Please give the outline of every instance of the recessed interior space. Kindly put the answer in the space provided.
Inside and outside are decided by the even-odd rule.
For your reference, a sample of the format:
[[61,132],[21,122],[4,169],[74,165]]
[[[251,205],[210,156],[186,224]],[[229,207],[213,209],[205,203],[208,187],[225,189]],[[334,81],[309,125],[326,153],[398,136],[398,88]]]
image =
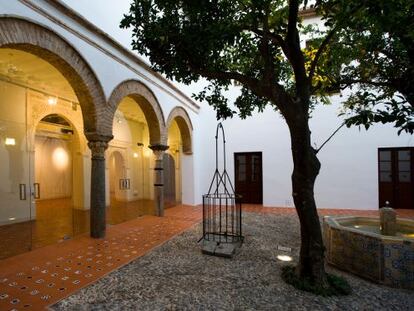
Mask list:
[[113,124],[113,138],[109,144],[106,154],[107,196],[106,201],[108,206],[107,211],[107,222],[110,224],[116,224],[144,215],[154,215],[153,165],[154,161],[153,153],[149,147],[149,129],[144,112],[140,107],[140,98],[134,98],[127,96],[120,103],[115,113]]
[[83,131],[82,112],[73,88],[60,72],[46,61],[32,54],[17,49],[1,48],[0,53],[0,159],[2,164],[0,171],[0,237],[3,241],[0,251],[0,258],[8,257],[39,247],[58,242],[89,231],[89,206],[88,197],[90,157]]
[[181,180],[182,176],[181,171],[181,155],[183,151],[182,144],[181,134],[177,123],[174,119],[168,129],[168,144],[169,148],[165,154],[163,159],[164,173],[164,202],[166,208],[174,206],[182,202],[182,184]]

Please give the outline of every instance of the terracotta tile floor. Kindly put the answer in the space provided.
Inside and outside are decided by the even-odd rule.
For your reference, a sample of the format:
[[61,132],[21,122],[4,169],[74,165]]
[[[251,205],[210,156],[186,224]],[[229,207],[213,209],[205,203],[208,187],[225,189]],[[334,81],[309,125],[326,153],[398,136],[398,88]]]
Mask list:
[[[40,200],[36,201],[36,219],[31,221],[0,226],[0,259],[2,259],[24,253],[30,250],[30,248],[35,249],[59,242],[66,238],[71,238],[89,232],[89,219],[90,215],[89,210],[81,210],[72,208],[71,198],[67,199],[60,199]],[[120,202],[115,200],[111,200],[111,204],[107,209],[107,222],[112,225],[118,224],[145,215],[154,215],[154,201],[148,200],[139,200],[128,202]]]
[[[41,248],[0,261],[0,310],[41,310],[102,277],[112,271],[143,255],[171,238],[201,221],[202,213],[201,207],[179,206],[166,210],[165,217],[144,216],[124,223],[108,227],[106,238],[95,240],[83,235],[71,240]],[[295,210],[291,208],[272,208],[255,205],[243,205],[243,210],[250,212],[280,214],[294,214]],[[319,210],[321,215],[377,215],[378,211],[332,210]],[[414,218],[414,210],[397,212],[402,217]]]

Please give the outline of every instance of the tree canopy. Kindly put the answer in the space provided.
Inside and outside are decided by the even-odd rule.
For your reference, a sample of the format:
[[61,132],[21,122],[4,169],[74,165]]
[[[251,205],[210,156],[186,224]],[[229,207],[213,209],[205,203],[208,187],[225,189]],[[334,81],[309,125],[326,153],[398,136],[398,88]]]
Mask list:
[[369,0],[357,1],[335,0],[320,0],[318,4],[318,11],[324,19],[327,26],[332,28],[340,24],[331,43],[331,47],[341,66],[340,74],[337,81],[343,89],[352,87],[352,94],[344,103],[348,124],[364,125],[368,128],[374,122],[393,123],[398,130],[414,133],[414,0]]

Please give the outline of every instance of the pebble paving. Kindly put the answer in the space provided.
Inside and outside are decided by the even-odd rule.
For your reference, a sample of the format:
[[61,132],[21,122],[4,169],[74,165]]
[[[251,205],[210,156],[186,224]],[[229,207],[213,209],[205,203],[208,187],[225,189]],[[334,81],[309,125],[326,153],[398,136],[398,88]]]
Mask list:
[[[395,289],[379,285],[329,267],[328,271],[344,276],[352,286],[353,292],[350,296],[334,297],[321,297],[297,290],[283,282],[280,276],[280,268],[287,263],[278,260],[277,255],[290,255],[296,262],[300,245],[299,224],[296,215],[279,215],[267,213],[245,213],[243,221],[245,238],[245,243],[233,259],[219,258],[201,254],[200,248],[197,242],[201,235],[201,225],[196,226],[116,271],[111,273],[94,284],[83,289],[53,306],[53,310],[414,310],[414,295],[413,291]],[[291,252],[278,251],[278,245],[292,248]]]

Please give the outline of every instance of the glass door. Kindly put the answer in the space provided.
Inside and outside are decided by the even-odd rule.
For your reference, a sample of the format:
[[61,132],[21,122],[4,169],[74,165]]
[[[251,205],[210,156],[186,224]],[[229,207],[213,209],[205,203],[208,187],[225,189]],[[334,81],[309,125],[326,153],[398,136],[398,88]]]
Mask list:
[[25,89],[4,82],[0,82],[0,197],[0,260],[9,257],[31,250],[31,226],[32,220],[35,215],[35,208],[32,204],[32,188],[30,183],[31,177],[30,152],[27,132],[26,115],[26,93]]

